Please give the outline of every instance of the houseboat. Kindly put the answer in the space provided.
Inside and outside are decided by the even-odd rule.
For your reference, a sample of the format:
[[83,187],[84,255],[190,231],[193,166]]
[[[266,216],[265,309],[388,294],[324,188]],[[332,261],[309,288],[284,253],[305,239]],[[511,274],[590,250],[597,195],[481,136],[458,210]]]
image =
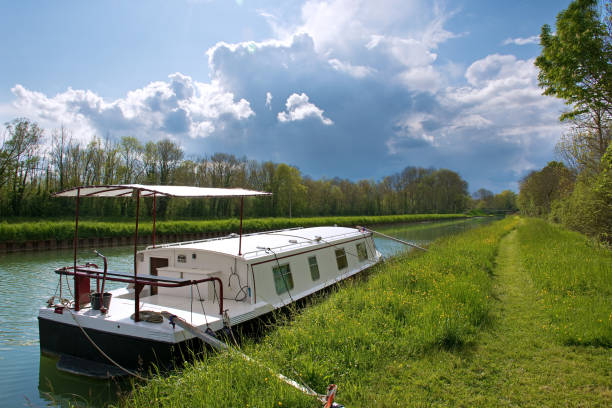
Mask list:
[[[243,208],[244,197],[267,195],[261,192],[238,189],[218,189],[174,186],[114,185],[75,188],[55,194],[60,197],[75,197],[77,201],[74,258],[71,265],[55,270],[59,279],[70,279],[74,300],[52,299],[38,311],[41,353],[59,356],[58,368],[80,374],[103,377],[146,368],[151,363],[163,366],[180,358],[201,341],[190,332],[167,317],[174,316],[189,325],[212,335],[288,305],[362,271],[378,263],[382,256],[375,248],[371,230],[333,226],[289,229],[247,234],[242,234],[242,213],[239,232],[223,237],[156,245],[153,231],[153,244],[141,250],[137,248],[138,215],[141,197],[151,197],[155,201],[158,196],[191,197],[239,197]],[[137,201],[133,270],[118,271],[98,252],[88,262],[77,260],[78,226],[78,203],[85,197],[134,197]],[[126,287],[105,292],[106,281],[124,282]]]

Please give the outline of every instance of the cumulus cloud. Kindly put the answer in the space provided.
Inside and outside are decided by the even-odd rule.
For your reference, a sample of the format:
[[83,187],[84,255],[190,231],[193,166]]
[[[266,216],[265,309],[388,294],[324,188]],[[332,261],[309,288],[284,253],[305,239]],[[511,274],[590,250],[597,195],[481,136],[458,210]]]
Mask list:
[[[541,167],[551,156],[555,139],[562,131],[557,118],[563,107],[562,101],[542,95],[537,83],[537,72],[532,59],[520,59],[512,55],[493,54],[469,63],[452,61],[442,55],[444,42],[457,41],[466,34],[450,32],[445,26],[454,15],[423,0],[307,0],[301,3],[287,2],[277,9],[258,11],[276,35],[263,41],[219,42],[206,51],[210,79],[202,82],[179,72],[129,92],[122,99],[110,100],[88,90],[71,90],[50,97],[16,84],[14,109],[30,117],[81,129],[90,134],[132,134],[149,138],[168,134],[181,141],[187,152],[229,152],[255,159],[281,161],[297,165],[304,173],[316,177],[378,178],[400,170],[407,165],[444,167],[459,171],[475,189],[482,187],[497,191],[512,186],[508,184],[530,168]],[[513,39],[508,43],[518,44],[531,39]],[[284,108],[279,106],[288,94]]]
[[304,93],[298,94],[295,93],[290,95],[286,102],[286,111],[280,112],[277,115],[279,122],[287,122],[300,121],[309,118],[315,118],[321,121],[325,125],[332,125],[333,121],[322,114],[325,112],[309,101],[309,97]]
[[550,157],[555,141],[565,128],[556,119],[563,106],[561,101],[543,96],[537,82],[537,72],[532,59],[521,60],[512,55],[493,54],[472,63],[465,71],[466,86],[446,88],[435,96],[436,103],[433,109],[436,115],[416,114],[408,115],[399,122],[394,134],[386,142],[390,154],[399,156],[409,154],[411,148],[421,147],[424,141],[433,141],[437,151],[433,156],[437,156],[451,163],[474,157],[474,166],[480,166],[477,171],[458,163],[465,168],[466,176],[481,180],[483,170],[497,166],[504,169],[506,176],[516,178],[528,170],[538,167],[544,158]]
[[20,111],[36,120],[77,128],[84,138],[89,137],[94,134],[104,134],[109,131],[130,132],[136,135],[184,134],[194,137],[205,137],[211,134],[217,126],[223,126],[226,121],[242,121],[254,115],[249,103],[244,98],[236,101],[232,93],[224,91],[217,82],[205,83],[194,81],[191,77],[178,73],[169,75],[169,81],[154,81],[142,88],[131,91],[123,98],[112,101],[106,101],[100,96],[89,90],[75,90],[71,88],[51,98],[39,92],[31,91],[19,84],[11,89],[16,98],[14,105]]
[[539,37],[538,35],[534,35],[526,38],[509,38],[505,40],[504,39],[503,45],[507,45],[512,44],[517,45],[538,44],[539,44]]
[[329,60],[329,64],[337,71],[343,72],[353,77],[358,78],[363,78],[372,74],[376,70],[370,67],[364,66],[357,66],[353,65],[348,62],[344,62],[334,58]]

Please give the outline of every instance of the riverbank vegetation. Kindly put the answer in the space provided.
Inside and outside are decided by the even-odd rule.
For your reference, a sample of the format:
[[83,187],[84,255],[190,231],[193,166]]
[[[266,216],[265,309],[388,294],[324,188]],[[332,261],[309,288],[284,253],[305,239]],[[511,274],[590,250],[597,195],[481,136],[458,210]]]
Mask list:
[[575,0],[565,10],[558,14],[555,33],[548,25],[543,26],[541,36],[542,53],[536,60],[536,65],[539,69],[539,82],[545,93],[564,99],[570,109],[559,118],[570,126],[557,145],[557,152],[563,162],[553,161],[541,170],[531,172],[521,181],[518,203],[523,214],[543,217],[612,244],[612,127],[612,3],[608,0],[599,5],[597,0]]
[[[515,216],[488,226],[435,242],[427,253],[409,253],[374,268],[369,277],[342,283],[328,297],[314,299],[309,307],[294,313],[290,319],[278,318],[267,335],[258,341],[243,343],[242,350],[274,370],[305,383],[322,393],[330,382],[339,385],[338,401],[349,406],[432,406],[465,405],[495,406],[506,405],[529,406],[579,405],[604,406],[608,403],[612,381],[609,370],[610,348],[599,341],[566,342],[550,327],[556,316],[540,288],[542,283],[530,280],[541,270],[558,270],[557,262],[572,262],[577,253],[564,250],[577,242],[583,244],[580,258],[601,257],[600,249],[586,244],[584,238],[555,227],[546,227],[532,219],[519,221]],[[228,406],[272,406],[315,407],[320,405],[312,398],[279,381],[264,368],[224,353],[210,353],[201,360],[170,375],[156,377],[142,387],[138,387],[120,404],[129,407]],[[530,242],[543,232],[542,227],[559,229],[548,240],[545,248],[531,248]],[[572,302],[573,293],[560,290],[554,294],[556,302]],[[537,268],[526,268],[537,250],[546,252]],[[587,315],[589,306],[583,302],[573,302],[577,316]],[[599,279],[598,283],[606,285],[597,292],[610,299],[611,282]],[[610,269],[610,258],[603,256],[601,266]],[[601,322],[589,320],[584,325],[596,327]],[[609,328],[612,323],[608,315],[605,325]],[[552,276],[541,281],[557,282]]]
[[[119,140],[95,138],[87,144],[77,141],[67,129],[46,131],[27,119],[21,118],[8,123],[0,141],[0,218],[5,220],[17,217],[55,218],[74,215],[75,199],[51,197],[52,193],[78,186],[134,183],[229,188],[237,187],[272,192],[272,197],[245,199],[245,217],[300,217],[366,215],[370,216],[430,213],[460,213],[474,207],[487,212],[515,210],[515,194],[509,191],[495,201],[492,194],[472,199],[468,194],[468,184],[456,172],[446,169],[410,167],[377,181],[371,180],[352,181],[336,178],[315,180],[303,174],[295,167],[282,163],[260,162],[221,153],[210,155],[187,155],[180,146],[170,140],[142,143],[134,137],[126,136]],[[159,219],[196,218],[229,218],[239,216],[240,201],[227,199],[176,199],[158,198],[157,212]],[[108,200],[81,200],[80,212],[83,216],[94,215],[102,219],[130,216],[135,212],[135,201],[127,198]],[[143,199],[143,214],[151,214],[152,200]]]
[[[378,224],[401,223],[410,223],[458,219],[468,217],[463,214],[413,214],[409,215],[322,217],[294,218],[277,217],[273,218],[256,218],[243,220],[243,230],[251,232],[256,231],[266,231],[286,228],[331,225],[354,227],[358,225],[370,226]],[[75,221],[65,221],[0,222],[0,242],[17,242],[54,240],[69,240],[74,238]],[[240,223],[238,218],[218,220],[208,220],[162,221],[156,223],[156,235],[209,234],[238,232]],[[130,237],[134,235],[134,222],[105,222],[82,220],[79,223],[79,238],[101,238]],[[139,223],[139,236],[152,236],[153,226],[151,220]]]

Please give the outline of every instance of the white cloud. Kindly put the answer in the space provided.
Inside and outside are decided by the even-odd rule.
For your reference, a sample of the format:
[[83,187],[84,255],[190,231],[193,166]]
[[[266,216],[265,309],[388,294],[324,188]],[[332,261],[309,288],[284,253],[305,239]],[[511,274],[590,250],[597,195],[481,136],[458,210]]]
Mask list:
[[407,89],[423,92],[428,92],[435,93],[441,85],[441,75],[431,66],[423,66],[421,67],[416,67],[408,69],[399,74],[398,77],[399,82],[403,84]]
[[435,119],[431,114],[421,113],[407,113],[394,123],[395,134],[385,142],[390,154],[397,154],[408,149],[421,148],[427,146],[435,145],[435,136],[426,130],[426,123]]
[[[223,151],[260,160],[278,160],[296,165],[312,177],[376,178],[399,170],[405,165],[447,167],[477,181],[475,188],[483,187],[499,191],[497,181],[481,182],[497,178],[507,184],[528,169],[543,165],[542,160],[549,160],[556,138],[563,131],[556,118],[564,107],[560,100],[544,96],[537,84],[537,72],[532,59],[520,59],[515,56],[494,54],[470,63],[449,60],[439,45],[463,35],[448,31],[444,26],[452,15],[424,0],[306,0],[302,4],[288,2],[273,11],[260,9],[259,15],[266,19],[276,36],[265,41],[233,43],[219,42],[207,51],[210,80],[199,82],[194,78],[178,73],[129,92],[122,99],[108,100],[91,91],[70,89],[55,96],[48,96],[17,85],[13,89],[16,99],[12,109],[51,128],[63,124],[82,134],[130,134],[150,138],[165,135],[173,136],[194,151]],[[513,45],[534,39],[508,39]],[[366,160],[376,164],[365,167],[360,164]],[[286,95],[285,109],[279,106]],[[10,111],[0,105],[0,113]]]
[[510,38],[506,39],[503,43],[503,45],[507,45],[512,44],[517,45],[538,44],[539,44],[539,37],[538,35],[534,35],[526,38]]
[[241,99],[236,102],[233,94],[222,89],[218,82],[202,83],[180,73],[169,74],[169,81],[154,81],[142,88],[131,91],[123,98],[108,102],[90,90],[75,90],[71,88],[53,97],[48,97],[42,93],[31,91],[18,84],[11,90],[16,97],[14,106],[21,114],[55,127],[62,124],[73,129],[74,133],[85,140],[95,134],[104,134],[108,131],[130,132],[137,135],[188,134],[192,137],[204,137],[210,135],[218,125],[227,120],[245,120],[254,114],[248,101]]
[[343,62],[335,58],[328,61],[331,66],[336,70],[347,74],[355,78],[363,78],[373,74],[376,70],[370,67],[364,66],[357,66],[353,65],[348,62]]
[[280,122],[285,122],[300,121],[309,118],[315,118],[320,120],[325,125],[332,125],[333,121],[323,115],[324,111],[319,108],[314,104],[309,102],[309,97],[304,93],[298,94],[294,93],[286,100],[286,111],[280,112],[278,113],[277,117]]
[[271,109],[271,104],[273,96],[272,95],[270,92],[266,92],[266,99],[265,106],[269,109]]

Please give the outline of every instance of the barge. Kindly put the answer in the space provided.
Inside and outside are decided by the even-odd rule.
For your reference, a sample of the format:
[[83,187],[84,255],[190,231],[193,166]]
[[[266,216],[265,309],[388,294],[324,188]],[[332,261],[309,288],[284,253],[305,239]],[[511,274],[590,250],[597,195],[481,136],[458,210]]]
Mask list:
[[[74,258],[72,264],[55,270],[60,280],[70,279],[74,298],[66,302],[60,294],[58,301],[53,298],[38,313],[41,353],[59,356],[58,369],[98,377],[106,377],[147,369],[150,365],[165,366],[177,363],[203,344],[192,333],[177,326],[166,316],[174,316],[211,335],[227,330],[297,301],[363,271],[379,262],[382,256],[375,248],[371,230],[332,226],[288,229],[247,234],[242,234],[242,212],[239,232],[224,237],[156,245],[153,231],[153,244],[141,250],[137,249],[138,209],[136,220],[133,270],[117,271],[97,252],[103,262],[77,262],[78,224],[78,202],[84,197],[135,197],[139,209],[140,197],[151,197],[155,201],[158,196],[191,197],[239,197],[243,208],[244,197],[268,195],[262,192],[238,189],[219,189],[173,186],[122,185],[78,187],[58,193],[58,197],[75,197],[77,201]],[[105,292],[106,281],[124,282],[126,287]]]

